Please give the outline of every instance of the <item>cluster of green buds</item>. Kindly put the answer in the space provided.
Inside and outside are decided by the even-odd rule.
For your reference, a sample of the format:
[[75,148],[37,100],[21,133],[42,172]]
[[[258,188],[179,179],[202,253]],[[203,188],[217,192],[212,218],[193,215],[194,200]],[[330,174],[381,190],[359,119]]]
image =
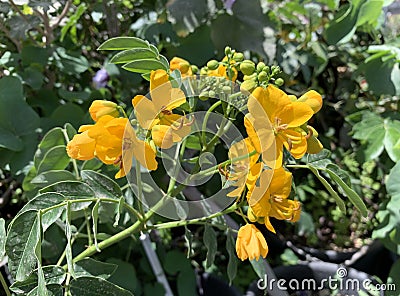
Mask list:
[[276,78],[277,75],[281,73],[280,66],[269,66],[262,62],[260,62],[256,65],[255,63],[250,60],[244,60],[240,65],[240,71],[244,74],[243,78],[243,82],[241,85],[241,90],[244,91],[251,92],[258,86],[266,86],[270,83],[273,83],[278,86],[282,86],[285,81],[281,78]]

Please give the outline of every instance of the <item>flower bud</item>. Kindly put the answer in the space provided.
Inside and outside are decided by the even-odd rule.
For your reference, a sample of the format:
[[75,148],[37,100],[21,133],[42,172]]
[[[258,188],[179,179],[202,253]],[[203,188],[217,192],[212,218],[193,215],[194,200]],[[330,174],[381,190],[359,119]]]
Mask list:
[[240,89],[243,92],[247,92],[245,91],[251,92],[255,88],[257,84],[255,80],[247,80],[245,81],[241,84]]
[[298,100],[299,102],[303,102],[307,104],[313,109],[315,115],[321,108],[322,106],[322,96],[317,92],[313,90],[311,90],[302,95]]
[[207,101],[209,99],[209,95],[207,91],[203,91],[205,92],[201,92],[199,96],[199,99],[202,101]]
[[195,65],[191,65],[191,69],[193,74],[197,74],[199,72],[199,68]]
[[237,61],[235,62],[239,62],[243,61],[244,57],[243,53],[235,53],[233,56],[233,60]]
[[226,56],[230,55],[232,51],[230,47],[228,46],[226,46],[224,52]]
[[312,154],[316,154],[320,152],[323,148],[323,146],[320,141],[319,141],[315,135],[311,135],[307,140],[307,153]]
[[259,81],[264,82],[264,81],[268,81],[269,78],[266,72],[262,71],[258,74],[258,76],[257,77]]
[[187,61],[183,59],[178,57],[175,57],[171,59],[170,64],[170,69],[171,71],[178,70],[183,74],[185,74],[189,71],[190,67],[190,63]]
[[257,71],[260,72],[261,72],[266,65],[264,64],[266,63],[260,62],[257,64]]
[[93,120],[96,121],[100,118],[105,115],[109,115],[114,117],[118,117],[119,116],[119,112],[117,108],[118,107],[116,103],[110,101],[102,100],[97,100],[93,101],[89,109],[89,112]]
[[275,84],[278,86],[282,86],[284,84],[284,80],[282,78],[278,78],[275,80]]
[[211,90],[208,92],[208,96],[212,98],[215,98],[216,96],[216,95],[215,91]]
[[207,64],[208,69],[211,70],[216,70],[219,66],[219,62],[215,60],[210,60]]
[[257,77],[257,73],[254,73],[250,75],[244,75],[243,79],[244,81],[249,80],[255,80]]
[[232,90],[230,86],[224,86],[223,85],[222,90],[225,94],[229,94],[233,91]]
[[268,75],[270,71],[270,67],[268,66],[264,66],[266,67],[263,67],[262,71],[266,72]]
[[200,71],[200,75],[207,75],[208,73],[208,68],[206,67],[202,67]]
[[255,66],[254,62],[253,62],[249,60],[245,60],[240,64],[240,68],[241,72],[245,75],[249,75],[253,74],[255,70]]

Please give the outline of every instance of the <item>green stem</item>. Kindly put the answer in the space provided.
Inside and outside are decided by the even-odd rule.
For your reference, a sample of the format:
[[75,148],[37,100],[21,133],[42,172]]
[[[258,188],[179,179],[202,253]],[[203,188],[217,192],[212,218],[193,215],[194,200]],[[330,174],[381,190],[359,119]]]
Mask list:
[[89,224],[90,219],[90,215],[87,210],[86,208],[84,211],[85,212],[86,226],[87,233],[88,239],[88,246],[91,246],[93,243],[91,232],[90,225],[89,226],[90,222]]
[[11,293],[3,276],[2,272],[0,272],[0,281],[6,294],[6,296],[11,296]]
[[[143,220],[139,220],[129,227],[122,231],[99,243],[98,242],[97,248],[102,250],[122,240],[139,231],[141,226],[150,219],[155,212],[164,205],[164,204],[169,198],[169,196],[165,196],[156,204],[144,215]],[[84,251],[77,255],[73,260],[73,262],[79,261],[96,253],[97,253],[96,246],[92,245],[94,246],[89,247]]]
[[222,101],[220,100],[213,104],[207,111],[205,116],[203,120],[201,132],[202,132],[202,136],[201,137],[202,141],[202,145],[205,146],[207,145],[206,136],[206,129],[208,120],[210,115],[211,115],[212,111],[216,109],[216,108],[222,104]]
[[143,186],[141,178],[141,175],[140,164],[138,160],[136,160],[136,168],[135,166],[136,171],[136,175],[138,190],[138,197],[137,195],[138,202],[138,206],[139,212],[142,218],[144,216],[143,203],[142,205],[143,197]]
[[289,164],[287,165],[286,166],[286,167],[291,168],[304,168],[309,169],[309,166],[308,165],[292,164],[293,165]]
[[152,226],[152,228],[157,229],[161,229],[170,228],[188,225],[193,224],[201,224],[206,221],[235,211],[239,207],[237,203],[235,203],[230,207],[220,212],[218,212],[206,217],[198,218],[189,220],[179,221],[175,221],[163,223]]

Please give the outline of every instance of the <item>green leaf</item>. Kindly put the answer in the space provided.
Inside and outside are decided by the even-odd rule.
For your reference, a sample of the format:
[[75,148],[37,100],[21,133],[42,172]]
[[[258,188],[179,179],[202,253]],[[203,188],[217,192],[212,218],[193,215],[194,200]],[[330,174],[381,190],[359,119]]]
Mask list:
[[115,271],[109,279],[108,277],[108,281],[132,292],[136,292],[140,287],[140,283],[137,277],[137,273],[133,264],[129,262],[126,262],[116,258],[107,258],[107,263],[115,267],[117,267]]
[[4,260],[3,259],[5,254],[6,234],[5,225],[5,220],[2,218],[0,218],[0,262]]
[[162,62],[156,59],[141,59],[143,60],[138,60],[130,62],[121,67],[128,71],[139,73],[147,73],[153,71],[151,70],[156,70],[161,69],[168,70]]
[[[61,35],[60,40],[62,43],[65,37],[65,36],[71,28],[76,27],[77,23],[84,12],[86,11],[87,7],[85,3],[81,3],[76,9],[74,14],[68,18],[68,19],[66,23],[62,28],[61,31]],[[74,40],[75,42],[78,40]]]
[[82,180],[91,187],[94,192],[96,197],[101,198],[120,199],[123,195],[119,185],[115,181],[108,177],[100,173],[94,171],[88,170],[82,170],[81,173]]
[[382,12],[383,0],[368,0],[361,6],[356,25],[358,27],[362,25],[367,24],[371,25],[375,27],[378,21],[378,19]]
[[85,258],[75,263],[74,262],[74,267],[75,273],[77,278],[82,277],[90,276],[97,277],[105,279],[107,279],[116,271],[117,267],[117,265],[103,262],[95,260],[91,258]]
[[[61,285],[64,281],[66,277],[65,271],[62,267],[53,265],[49,265],[42,268],[46,282],[46,285],[57,284]],[[13,283],[10,288],[13,292],[20,294],[21,293],[27,293],[32,290],[37,286],[38,279],[37,270],[30,275],[26,280]]]
[[[56,193],[45,193],[38,195],[27,203],[20,211],[17,216],[17,217],[23,213],[32,210],[45,210],[60,204],[64,202],[67,199],[63,195]],[[44,231],[58,219],[61,215],[65,207],[58,207],[60,208],[55,208],[43,214],[41,219],[43,230]]]
[[24,145],[21,139],[12,132],[8,130],[1,127],[0,128],[0,148],[5,148],[14,151],[21,151],[24,147]]
[[197,295],[196,286],[196,276],[192,268],[191,270],[187,270],[180,272],[177,278],[177,284],[178,296],[195,295]]
[[232,282],[236,276],[237,270],[238,261],[235,248],[235,239],[234,239],[232,231],[228,229],[227,233],[226,244],[226,248],[228,252],[229,256],[229,259],[227,267],[227,272],[230,284],[232,284]]
[[205,227],[203,239],[204,245],[205,245],[207,249],[206,262],[206,268],[207,268],[211,267],[214,262],[216,253],[217,251],[217,239],[216,234],[212,226],[206,223]]
[[74,75],[84,73],[90,66],[90,65],[86,57],[81,54],[69,52],[67,53],[66,49],[62,47],[57,47],[53,55],[56,64],[60,69],[60,70]]
[[259,260],[254,260],[256,259],[250,260],[249,260],[253,268],[253,269],[258,276],[260,278],[264,278],[268,273],[266,263],[264,258],[260,258]]
[[6,245],[5,249],[9,259],[8,262],[10,273],[16,281],[24,281],[35,268],[37,263],[37,259],[34,251],[39,243],[40,242],[41,230],[38,219],[37,211],[29,210],[18,216],[11,223],[6,241]]
[[72,280],[69,285],[71,294],[73,296],[96,296],[100,295],[109,296],[133,296],[132,293],[113,284],[99,277],[91,277],[85,276],[87,277],[80,277]]
[[149,43],[146,41],[142,39],[135,37],[116,37],[108,40],[101,44],[97,50],[123,50],[135,48],[149,48]]
[[165,271],[170,275],[175,275],[179,272],[191,269],[191,266],[185,255],[181,252],[176,250],[172,250],[166,254],[163,264]]
[[400,121],[388,121],[385,125],[386,131],[384,139],[384,142],[385,148],[389,156],[393,162],[397,162],[400,161]]
[[[62,194],[65,198],[70,200],[89,199],[95,199],[96,197],[95,192],[87,184],[77,181],[62,181],[40,189],[39,193],[53,192]],[[85,208],[89,206],[91,202],[87,201],[89,202],[75,203],[72,205],[73,210],[79,210]]]
[[396,195],[400,195],[400,162],[398,162],[391,170],[387,180],[386,183],[386,189],[388,193],[392,196]]
[[40,188],[42,188],[61,181],[72,181],[76,180],[76,178],[71,172],[64,170],[50,170],[37,175],[30,182]]
[[61,146],[56,146],[49,149],[46,153],[43,158],[40,162],[37,168],[37,173],[39,174],[47,171],[54,170],[61,170],[65,169],[68,165],[70,161],[70,157],[67,154],[65,145],[59,145]]
[[125,202],[125,200],[124,196],[121,196],[115,210],[116,213],[114,222],[113,226],[115,227],[118,226],[119,220],[120,220],[120,216],[123,210]]
[[4,100],[14,101],[18,101],[22,102],[24,99],[22,81],[16,77],[12,76],[5,76],[0,79],[0,103]]
[[34,160],[34,164],[36,168],[37,170],[46,153],[51,149],[56,146],[64,145],[65,141],[63,133],[61,128],[57,127],[56,127],[47,132],[44,136],[41,142],[39,143],[38,148],[35,154]]
[[68,137],[69,140],[72,140],[73,136],[77,134],[77,130],[68,122],[66,124],[65,122],[64,129],[66,130]]
[[341,179],[335,172],[328,168],[326,170],[329,175],[343,190],[346,194],[349,199],[352,203],[360,212],[363,217],[367,217],[368,215],[368,211],[363,201],[359,195]]
[[125,50],[116,54],[110,61],[110,63],[118,64],[121,63],[128,63],[132,61],[151,58],[158,58],[158,54],[152,50],[148,48],[132,48],[134,49]]
[[320,174],[318,170],[318,168],[316,168],[310,165],[308,165],[309,168],[320,181],[324,186],[330,194],[335,200],[336,203],[340,210],[344,213],[346,213],[346,209],[344,201],[343,201],[337,193],[332,187],[326,179],[322,176]]

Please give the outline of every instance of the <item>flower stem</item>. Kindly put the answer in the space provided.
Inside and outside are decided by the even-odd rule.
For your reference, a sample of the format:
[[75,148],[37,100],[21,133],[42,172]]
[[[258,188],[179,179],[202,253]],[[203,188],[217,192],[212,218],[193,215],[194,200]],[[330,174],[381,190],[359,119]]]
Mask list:
[[170,198],[167,194],[144,215],[143,220],[137,220],[134,224],[122,231],[99,243],[98,242],[97,248],[93,245],[89,247],[84,251],[77,255],[73,260],[73,262],[79,261],[96,253],[97,253],[97,249],[102,250],[122,240],[139,231],[141,226],[150,219],[155,212],[164,205],[164,203]]
[[219,100],[210,107],[207,111],[203,120],[201,132],[202,132],[202,138],[201,136],[203,146],[207,146],[206,135],[206,130],[208,119],[212,112],[214,110],[223,103],[221,102],[223,101]]
[[[75,174],[75,175],[78,179],[80,178],[79,169],[78,171],[77,161],[73,158],[71,158],[71,159],[73,166]],[[68,135],[66,129],[62,129],[62,132],[63,134],[67,144],[70,142],[69,136]]]
[[0,272],[0,281],[6,294],[6,296],[11,296],[11,293],[3,276],[2,272]]

